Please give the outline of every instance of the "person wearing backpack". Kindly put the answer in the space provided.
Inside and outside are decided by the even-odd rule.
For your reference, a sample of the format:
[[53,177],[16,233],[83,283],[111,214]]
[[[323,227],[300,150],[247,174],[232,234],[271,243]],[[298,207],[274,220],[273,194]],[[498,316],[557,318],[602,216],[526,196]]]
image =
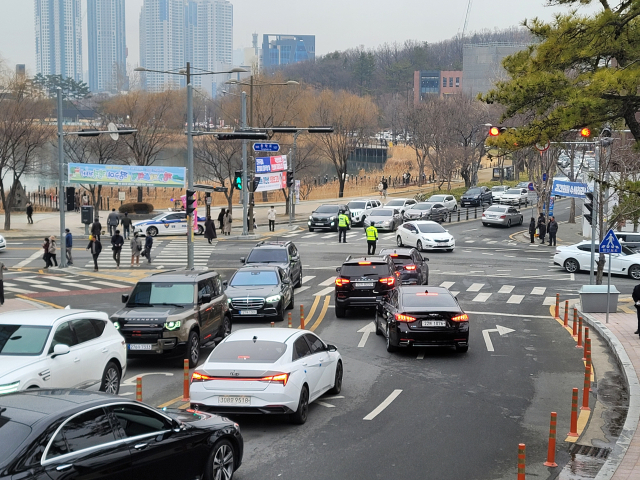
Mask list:
[[131,258],[131,267],[134,268],[134,258],[135,260],[136,267],[140,266],[139,262],[140,260],[140,254],[142,250],[142,246],[141,241],[137,233],[134,233],[132,237],[130,242],[131,252],[132,257]]
[[144,250],[144,255],[147,259],[149,264],[150,262],[151,264],[151,251],[153,244],[153,237],[149,234],[147,234],[145,239]]

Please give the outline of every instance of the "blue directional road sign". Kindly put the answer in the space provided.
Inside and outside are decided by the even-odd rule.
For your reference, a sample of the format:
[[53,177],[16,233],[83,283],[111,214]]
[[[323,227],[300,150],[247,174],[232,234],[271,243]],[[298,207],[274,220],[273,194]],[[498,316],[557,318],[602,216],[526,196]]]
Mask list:
[[277,152],[281,149],[278,143],[254,143],[253,148],[255,152]]
[[602,241],[599,246],[599,253],[610,253],[612,254],[621,253],[621,245],[612,228],[607,233]]

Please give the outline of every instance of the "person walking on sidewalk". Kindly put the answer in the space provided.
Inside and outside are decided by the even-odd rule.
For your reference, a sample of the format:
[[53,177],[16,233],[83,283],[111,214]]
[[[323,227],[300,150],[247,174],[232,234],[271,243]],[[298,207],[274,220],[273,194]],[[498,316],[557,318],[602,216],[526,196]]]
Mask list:
[[549,237],[549,246],[556,246],[556,237],[558,229],[558,224],[556,221],[554,216],[550,216],[550,217],[547,229]]
[[118,225],[119,225],[120,221],[119,215],[118,214],[115,209],[114,207],[109,215],[108,214],[107,223],[109,231],[109,235],[112,236],[115,234],[115,230]]
[[116,263],[117,267],[115,268],[119,269],[120,267],[121,250],[124,243],[124,238],[120,234],[120,230],[116,229],[114,234],[111,239],[112,248],[113,252],[113,258]]
[[139,267],[140,254],[142,250],[142,246],[141,241],[137,233],[134,232],[132,237],[130,241],[131,253],[132,254],[131,259],[131,267],[134,268],[134,258],[137,267]]
[[55,236],[51,236],[49,240],[50,240],[49,245],[49,266],[52,266],[52,259],[55,264],[56,267],[58,267],[57,258],[57,245],[55,240]]
[[123,229],[123,233],[125,241],[130,235],[130,228],[132,224],[132,220],[128,217],[128,213],[124,213],[124,217],[121,220],[121,225]]
[[217,218],[219,225],[219,229],[223,234],[224,232],[223,231],[224,219],[226,212],[224,208],[221,208],[221,210]]
[[48,269],[50,265],[49,248],[49,238],[45,236],[44,241],[44,242],[42,246],[44,252],[43,257],[42,257],[45,263],[44,269]]
[[224,216],[223,223],[223,230],[225,235],[230,235],[231,233],[232,215],[230,210],[227,210]]
[[529,226],[530,243],[534,244],[535,239],[536,227],[536,222],[534,217],[531,217],[531,220]]
[[96,217],[90,228],[91,235],[93,235],[99,242],[100,238],[101,232],[102,227],[99,221],[98,217]]
[[640,335],[640,284],[639,284],[634,287],[632,294],[632,298],[635,304],[635,306],[637,313],[638,324],[637,329],[633,334]]
[[216,239],[217,237],[215,227],[215,223],[211,218],[210,216],[207,216],[205,223],[204,237],[207,239],[209,244],[213,243],[212,242],[212,239]]
[[269,224],[269,231],[271,232],[275,231],[275,226],[276,214],[275,207],[271,206],[270,210],[268,212],[267,217]]
[[98,272],[98,258],[101,252],[102,248],[101,243],[99,239],[93,235],[89,235],[89,243],[86,249],[90,251],[94,262],[94,272]]
[[65,230],[66,235],[65,236],[65,252],[68,266],[73,265],[72,252],[73,242],[73,238],[71,233],[69,229],[67,227]]
[[368,255],[375,255],[376,245],[378,238],[378,231],[375,226],[375,222],[372,221],[369,227],[366,228],[366,233],[368,249]]
[[33,207],[31,202],[28,202],[26,208],[26,212],[28,224],[33,224],[33,218],[32,220],[33,211]]
[[338,227],[339,231],[339,243],[347,243],[346,238],[346,234],[348,229],[349,223],[349,218],[344,212],[344,210],[340,210],[338,219],[339,223]]
[[149,264],[150,262],[151,264],[151,251],[153,244],[153,237],[149,234],[147,234],[145,239],[144,250],[144,255],[147,259]]
[[0,305],[3,305],[5,300],[4,295],[3,272],[4,270],[8,270],[6,266],[5,266],[3,262],[0,262]]
[[538,219],[538,226],[540,242],[542,244],[544,244],[544,240],[546,235],[546,224],[544,214],[541,213]]

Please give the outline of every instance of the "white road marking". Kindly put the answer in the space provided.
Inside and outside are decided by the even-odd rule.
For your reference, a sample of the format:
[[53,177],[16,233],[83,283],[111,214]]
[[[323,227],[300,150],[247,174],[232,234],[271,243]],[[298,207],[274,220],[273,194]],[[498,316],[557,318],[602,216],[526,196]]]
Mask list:
[[377,407],[373,411],[363,418],[363,420],[372,420],[383,411],[399,396],[402,391],[401,389],[396,389]]
[[301,237],[303,239],[309,238],[316,237],[317,234],[315,233],[310,233]]
[[300,293],[305,291],[311,288],[311,286],[303,286],[295,290],[295,293]]
[[482,330],[482,332],[485,342],[488,351],[493,352],[494,348],[489,334],[491,332],[496,332],[500,334],[500,336],[513,332],[515,330],[497,325],[496,324],[496,329],[488,329]]
[[543,319],[547,320],[551,317],[547,316],[537,315],[515,314],[503,313],[497,312],[475,311],[469,311],[465,310],[466,314],[481,315],[500,316],[507,317],[528,318]]
[[74,283],[60,282],[60,286],[61,285],[69,287],[74,287],[79,289],[88,290],[100,290],[100,288],[82,284]]
[[326,286],[334,284],[335,280],[338,277],[333,276],[331,277],[330,277],[326,280],[318,284],[320,286]]
[[544,302],[543,300],[543,305],[547,306],[554,305],[555,305],[556,301],[556,297],[554,296],[550,297],[545,297]]
[[5,290],[11,292],[23,294],[28,294],[37,293],[34,291],[32,291],[21,288],[11,287],[5,287]]
[[456,282],[445,281],[440,284],[440,287],[448,289],[452,287],[455,283]]
[[507,301],[506,303],[509,304],[520,304],[524,298],[524,295],[511,295],[511,296]]
[[317,276],[303,276],[302,281],[303,284],[312,279],[316,277]]
[[480,291],[485,284],[479,283],[474,283],[466,290],[469,292],[476,292]]
[[515,287],[516,286],[507,285],[503,285],[499,291],[497,292],[499,293],[503,293],[508,294],[512,292]]
[[425,353],[426,353],[424,349],[422,350],[421,350],[417,357],[418,360],[420,360],[424,359],[425,355]]
[[322,406],[329,408],[335,408],[335,406],[322,401],[316,400],[315,404],[316,403]]
[[490,298],[492,294],[490,293],[480,293],[471,301],[476,302],[485,302]]
[[480,253],[484,255],[493,256],[494,254],[492,253],[484,252]]
[[451,295],[455,296],[454,297],[458,295],[461,292],[457,291],[450,291]]
[[358,345],[358,348],[363,348],[366,344],[367,341],[370,334],[375,332],[376,331],[376,327],[374,323],[370,321],[370,323],[366,325],[362,328],[357,331],[357,333],[361,333],[363,334],[360,341]]
[[538,270],[537,268],[534,268],[530,269],[522,269],[525,271],[538,271]]
[[47,285],[47,283],[39,280],[37,280],[32,277],[23,277],[19,278],[15,277],[11,280],[17,281],[21,281],[34,285]]
[[531,295],[542,295],[545,293],[546,289],[546,287],[534,287],[531,292]]
[[328,287],[314,294],[314,296],[324,296],[329,294],[333,292],[335,287],[331,286],[332,287]]
[[337,396],[326,396],[321,398],[324,400],[330,400],[339,399],[343,399],[346,397],[339,395],[335,395]]
[[499,269],[496,271],[501,272],[509,272],[512,270],[510,269],[503,269],[501,270]]
[[51,291],[58,292],[68,292],[69,290],[67,289],[49,286],[47,285],[40,285],[32,284],[31,286],[34,288],[38,288]]
[[475,240],[465,240],[465,243],[475,243]]
[[44,253],[40,249],[33,254],[29,257],[18,263],[13,267],[16,268],[21,268],[26,266],[34,260],[38,259],[39,258],[41,259]]

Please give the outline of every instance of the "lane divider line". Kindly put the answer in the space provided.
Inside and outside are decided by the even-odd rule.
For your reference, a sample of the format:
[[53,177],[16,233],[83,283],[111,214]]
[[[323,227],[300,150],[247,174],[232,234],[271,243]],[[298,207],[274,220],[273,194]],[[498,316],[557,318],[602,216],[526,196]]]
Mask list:
[[63,309],[64,307],[52,303],[37,299],[25,296],[20,294],[16,294],[16,297],[20,298],[27,301],[34,302],[35,302],[49,306],[56,309]]
[[396,389],[377,407],[373,411],[363,418],[363,420],[372,420],[383,411],[402,393],[403,389]]
[[[316,296],[309,312],[305,317],[305,327],[306,329],[306,325],[310,324],[311,321],[317,307],[319,303],[321,297],[317,297]],[[297,327],[300,328],[300,326]]]
[[169,406],[183,399],[183,398],[182,394],[181,396],[175,398],[169,401],[164,403],[157,406],[157,408],[164,408]]
[[325,317],[326,313],[328,309],[331,297],[326,295],[323,306],[318,318],[310,329],[310,331],[315,331],[316,329]]

